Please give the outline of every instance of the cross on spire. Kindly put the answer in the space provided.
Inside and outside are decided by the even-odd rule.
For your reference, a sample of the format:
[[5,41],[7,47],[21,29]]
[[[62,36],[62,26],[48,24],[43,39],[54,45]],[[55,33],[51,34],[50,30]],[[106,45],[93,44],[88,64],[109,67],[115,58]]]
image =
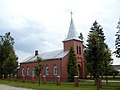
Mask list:
[[71,12],[71,18],[72,20],[72,16],[73,12],[71,10],[70,14]]

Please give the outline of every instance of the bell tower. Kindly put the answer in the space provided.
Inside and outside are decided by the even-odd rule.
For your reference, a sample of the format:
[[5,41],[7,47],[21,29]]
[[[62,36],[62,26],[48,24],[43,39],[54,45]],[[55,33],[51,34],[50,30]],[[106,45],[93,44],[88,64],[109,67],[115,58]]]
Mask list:
[[71,47],[73,47],[76,55],[77,61],[77,63],[79,71],[78,74],[79,72],[79,77],[81,78],[85,78],[85,62],[83,54],[83,41],[82,40],[78,38],[78,35],[74,25],[72,15],[73,14],[71,11],[71,19],[68,33],[67,37],[63,42],[64,47],[64,51],[66,51],[70,50]]
[[78,38],[78,35],[74,25],[72,15],[73,14],[71,11],[71,20],[68,33],[67,38],[63,41],[64,47],[64,51],[66,51],[70,49],[72,47],[73,47],[76,54],[77,56],[77,54],[80,55],[84,52],[82,52],[83,50],[83,41],[82,40]]

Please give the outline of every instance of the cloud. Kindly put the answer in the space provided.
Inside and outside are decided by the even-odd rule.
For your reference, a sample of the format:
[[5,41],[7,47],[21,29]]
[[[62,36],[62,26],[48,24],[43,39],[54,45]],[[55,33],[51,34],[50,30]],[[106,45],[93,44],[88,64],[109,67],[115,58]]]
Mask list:
[[[3,35],[7,32],[11,32],[11,36],[14,38],[15,42],[15,50],[20,58],[19,62],[20,60],[27,56],[24,55],[30,55],[30,53],[34,53],[35,50],[39,50],[41,52],[46,52],[48,51],[63,48],[61,47],[62,45],[62,41],[61,39],[62,33],[57,34],[58,30],[54,32],[49,32],[51,31],[47,30],[43,24],[39,22],[39,23],[36,21],[25,18],[25,17],[18,16],[16,17],[10,17],[6,19],[2,20],[3,19],[0,19],[0,23],[3,25],[0,26],[1,30],[1,35]],[[59,36],[60,38],[57,37]],[[57,38],[57,42],[56,40]],[[21,57],[22,56],[24,57]]]
[[15,49],[19,57],[21,58],[25,57],[31,53],[34,53],[34,50],[38,49],[40,52],[44,52],[52,50],[64,48],[63,47],[62,41],[66,38],[70,22],[70,16],[69,12],[73,10],[73,18],[76,29],[78,33],[82,32],[85,39],[86,41],[89,30],[91,26],[95,20],[97,20],[99,24],[103,26],[103,29],[106,37],[106,41],[108,45],[113,52],[114,48],[114,43],[115,37],[114,35],[116,31],[116,26],[118,21],[117,21],[120,15],[118,11],[120,6],[119,0],[0,0],[0,34],[3,35],[7,32],[11,31],[11,34],[15,40]]

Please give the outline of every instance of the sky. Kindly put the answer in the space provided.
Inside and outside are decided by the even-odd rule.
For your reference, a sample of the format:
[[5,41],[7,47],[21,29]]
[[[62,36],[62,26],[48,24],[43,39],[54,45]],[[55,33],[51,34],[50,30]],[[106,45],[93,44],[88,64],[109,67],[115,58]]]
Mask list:
[[[27,58],[28,57],[34,54],[34,51],[38,49],[39,53],[45,52],[62,49],[63,45],[62,41],[67,37],[67,35],[69,28],[71,16],[70,13],[72,10],[73,14],[73,18],[74,24],[78,34],[82,32],[84,38],[84,42],[86,43],[87,37],[91,27],[95,20],[103,27],[103,31],[105,35],[106,41],[105,41],[108,45],[112,53],[115,49],[115,34],[117,31],[116,27],[120,16],[119,7],[120,9],[120,1],[118,0],[0,0],[0,35],[4,35],[7,32],[11,32],[11,36],[14,38],[15,42],[14,47],[16,54],[18,57],[20,62]],[[120,64],[120,60],[113,55],[113,59],[114,59],[113,63],[116,64]]]

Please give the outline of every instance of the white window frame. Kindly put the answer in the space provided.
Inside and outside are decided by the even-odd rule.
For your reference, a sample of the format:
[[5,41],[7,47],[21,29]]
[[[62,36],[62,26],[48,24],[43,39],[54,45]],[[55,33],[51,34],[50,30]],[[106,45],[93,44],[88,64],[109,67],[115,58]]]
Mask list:
[[27,71],[27,75],[31,74],[30,73],[30,68],[28,66]]
[[24,74],[24,68],[22,68],[22,77]]
[[32,71],[32,75],[36,74],[35,73],[35,68],[33,66]]
[[58,66],[54,65],[53,72],[54,75],[57,75],[57,67]]
[[49,69],[47,65],[46,67],[46,74],[48,77],[49,73]]

